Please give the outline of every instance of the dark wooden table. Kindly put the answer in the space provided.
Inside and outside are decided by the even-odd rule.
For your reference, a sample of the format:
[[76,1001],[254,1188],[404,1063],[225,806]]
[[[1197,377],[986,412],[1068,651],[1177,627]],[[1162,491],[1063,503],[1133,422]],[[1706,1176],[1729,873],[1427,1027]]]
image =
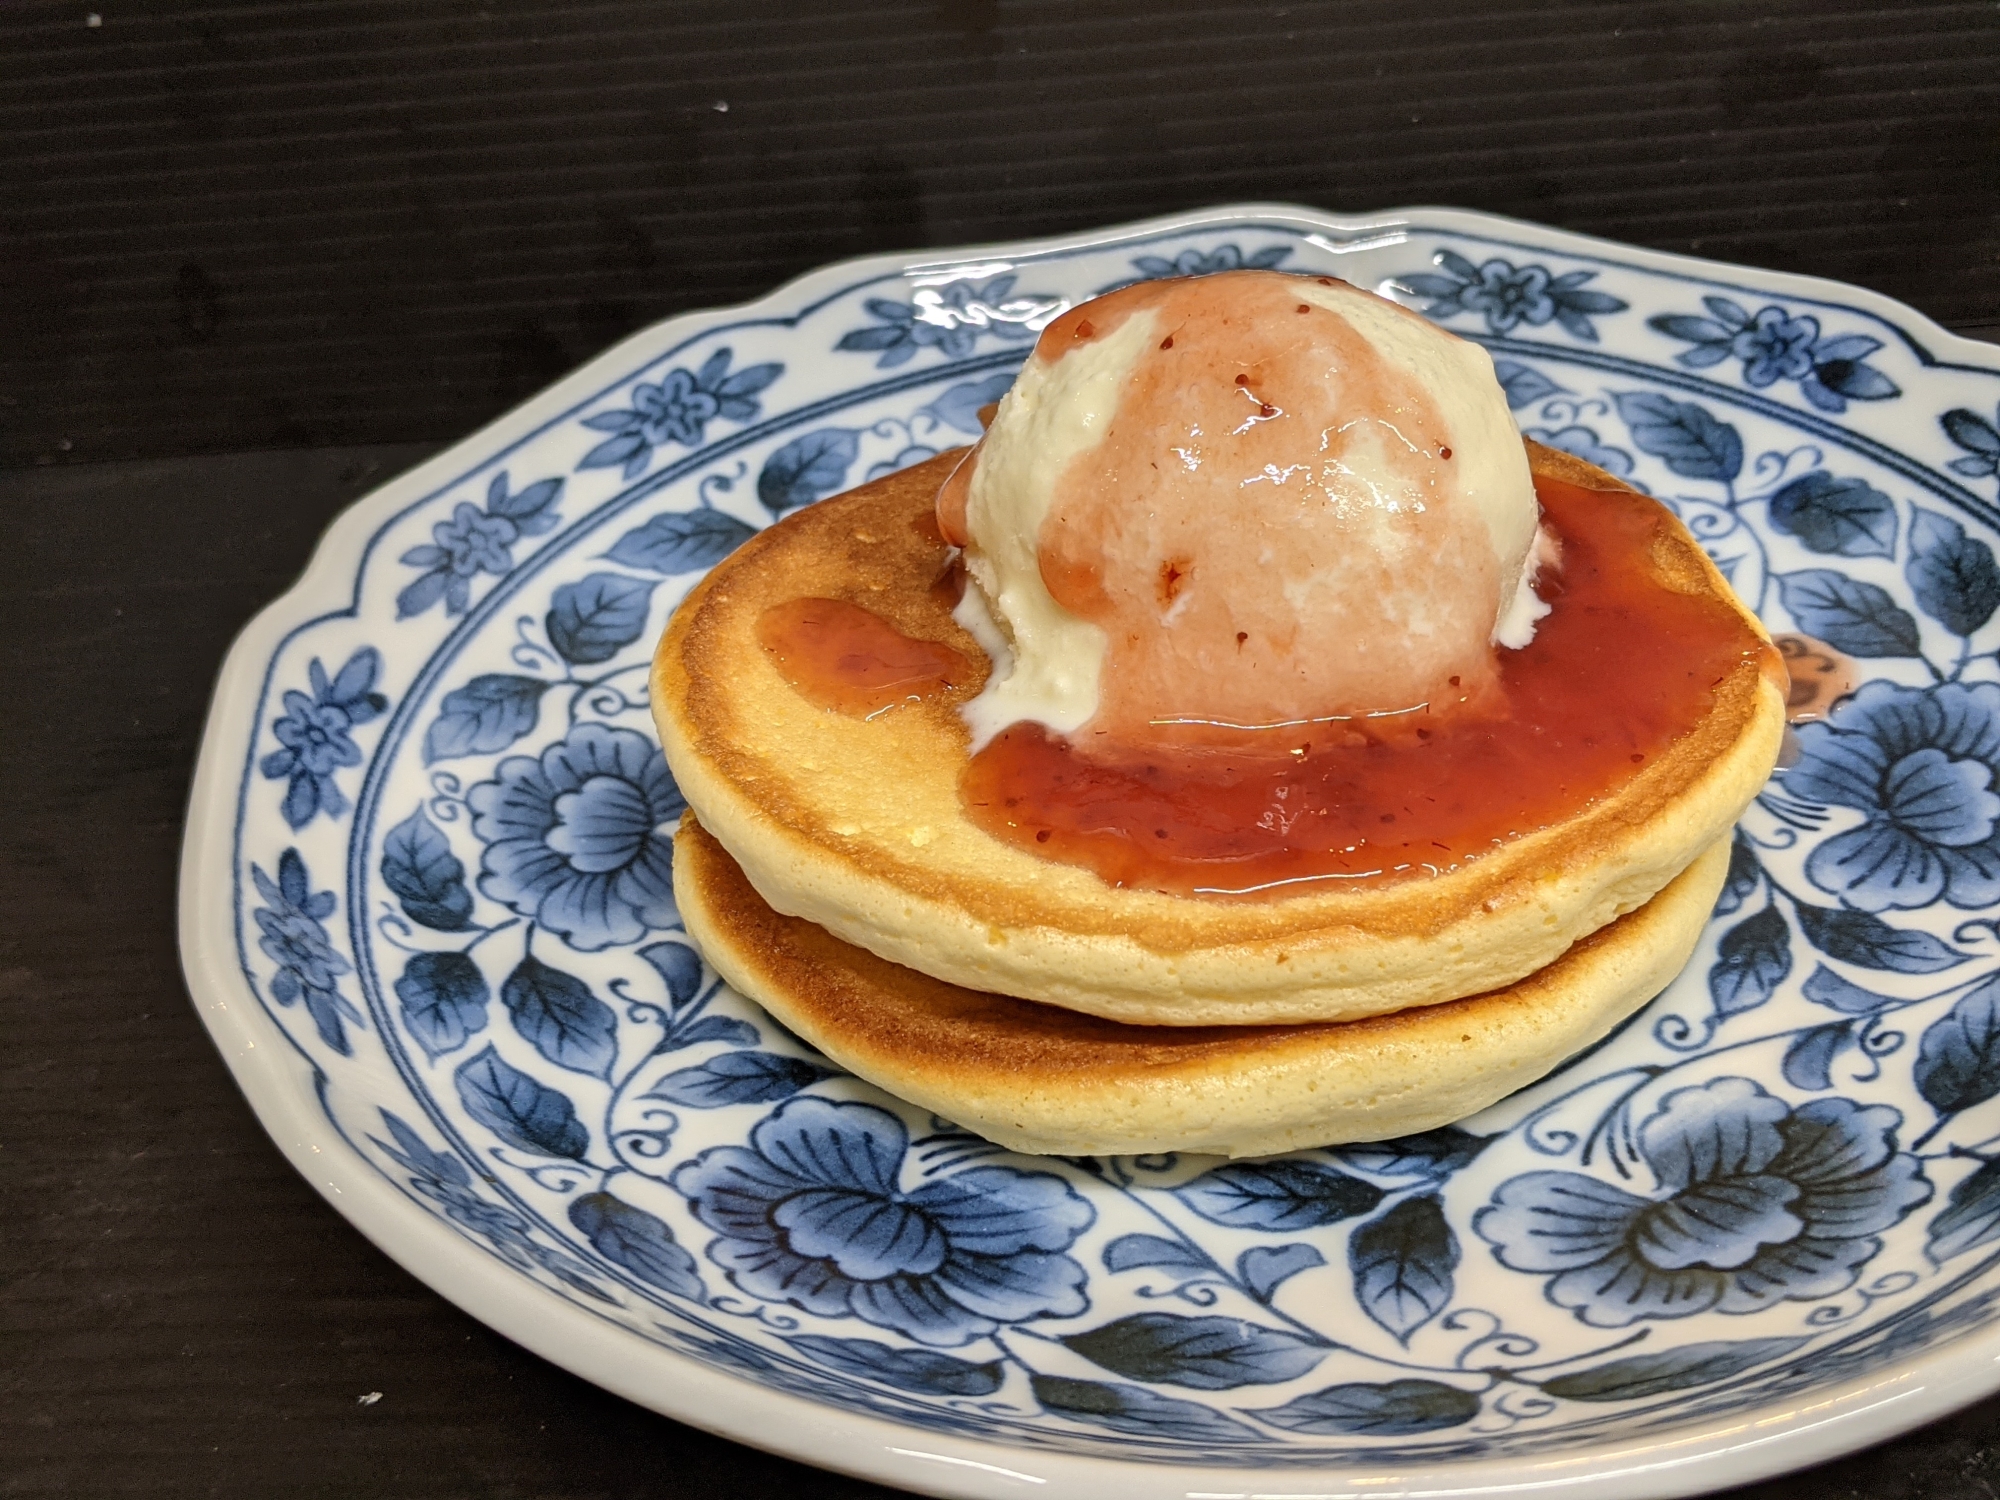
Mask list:
[[[214,671],[233,631],[295,576],[322,527],[346,503],[652,318],[746,296],[839,255],[1055,231],[1227,199],[1280,198],[1354,211],[1414,201],[1462,203],[1645,244],[1867,283],[1975,336],[2000,332],[2000,12],[1994,5],[1444,3],[1135,5],[1018,0],[797,7],[631,0],[530,4],[336,0],[124,8],[13,2],[0,13],[0,869],[0,1496],[636,1497],[883,1494],[702,1435],[598,1392],[484,1330],[389,1264],[288,1169],[239,1098],[189,1006],[174,954],[174,870],[189,771]],[[2000,1481],[2000,1399],[1880,1449],[1743,1495],[1991,1500]]]

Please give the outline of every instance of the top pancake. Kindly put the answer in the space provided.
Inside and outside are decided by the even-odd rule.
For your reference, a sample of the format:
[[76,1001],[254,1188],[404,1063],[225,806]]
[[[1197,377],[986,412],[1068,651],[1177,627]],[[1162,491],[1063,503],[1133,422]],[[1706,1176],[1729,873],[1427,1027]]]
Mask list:
[[[969,743],[957,708],[983,685],[984,670],[941,696],[864,720],[817,708],[787,683],[757,643],[756,620],[769,605],[812,595],[855,601],[914,637],[947,643],[978,664],[985,658],[933,587],[947,558],[930,517],[936,490],[958,456],[951,453],[797,512],[753,538],[703,580],[675,614],[653,664],[652,706],[670,765],[690,805],[774,910],[806,919],[883,958],[950,982],[1142,1024],[1240,1024],[1353,1019],[1503,988],[1551,962],[1574,942],[1649,900],[1727,829],[1770,772],[1784,724],[1784,693],[1771,668],[1746,659],[1716,686],[1711,711],[1615,792],[1566,819],[1431,879],[1315,890],[1278,901],[1220,902],[1110,886],[1089,870],[1044,859],[991,837],[963,816],[957,790]],[[1692,538],[1671,522],[1650,561],[1661,586],[1723,598],[1763,635]],[[1629,488],[1570,456],[1529,444],[1535,472],[1602,491]]]

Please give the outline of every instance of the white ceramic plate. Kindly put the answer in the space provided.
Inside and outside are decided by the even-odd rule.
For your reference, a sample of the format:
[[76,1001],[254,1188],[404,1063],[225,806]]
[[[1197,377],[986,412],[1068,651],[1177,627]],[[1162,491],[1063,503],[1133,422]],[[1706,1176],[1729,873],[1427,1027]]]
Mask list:
[[[1827,283],[1671,257],[1465,212],[1417,209],[1354,220],[1254,205],[1034,243],[836,265],[743,308],[679,318],[631,338],[533,401],[358,504],[332,527],[303,580],[244,631],[223,671],[202,752],[182,869],[182,947],[192,995],[256,1111],[289,1157],[365,1235],[472,1314],[568,1369],[678,1419],[818,1464],[944,1495],[1675,1495],[1744,1481],[1880,1440],[2000,1386],[2000,671],[1994,495],[2000,462],[2000,357],[1879,296]],[[837,1072],[713,978],[680,929],[667,878],[679,798],[649,729],[644,667],[665,616],[705,567],[782,512],[968,439],[1049,316],[1113,284],[1241,265],[1333,273],[1406,301],[1490,348],[1523,430],[1639,482],[1675,506],[1766,620],[1854,657],[1864,678],[1745,819],[1726,897],[1689,971],[1611,1041],[1457,1129],[1265,1163],[1015,1158]]]

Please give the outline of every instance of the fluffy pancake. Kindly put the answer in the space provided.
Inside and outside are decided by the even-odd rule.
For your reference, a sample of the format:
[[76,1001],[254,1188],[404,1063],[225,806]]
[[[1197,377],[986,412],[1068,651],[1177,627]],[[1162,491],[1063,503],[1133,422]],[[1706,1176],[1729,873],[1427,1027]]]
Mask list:
[[[817,595],[857,602],[914,638],[945,643],[980,664],[985,657],[935,587],[944,556],[930,516],[937,488],[958,457],[948,454],[792,514],[750,540],[708,575],[676,612],[654,661],[651,704],[670,765],[689,803],[767,903],[892,962],[956,984],[1145,1025],[1234,1025],[1356,1019],[1498,990],[1551,963],[1579,939],[1646,903],[1726,831],[1769,774],[1784,724],[1781,666],[1747,659],[1715,686],[1710,712],[1615,791],[1570,817],[1433,878],[1318,888],[1284,900],[1214,901],[1109,885],[1090,870],[1042,858],[989,836],[964,816],[957,791],[969,741],[958,708],[984,684],[983,668],[945,694],[866,720],[815,707],[788,683],[757,642],[757,620],[768,606]],[[1649,565],[1664,588],[1721,598],[1764,637],[1694,540],[1666,513]],[[1597,490],[1630,490],[1608,474],[1530,443],[1534,471]]]
[[1341,1023],[1237,1027],[1143,1027],[959,987],[890,963],[810,923],[772,911],[719,842],[690,813],[676,838],[675,890],[688,930],[720,974],[798,1035],[859,1076],[1017,1151],[1061,1154],[1121,1154],[1176,1150],[1246,1157],[1341,1142],[1392,1138],[1462,1118],[1546,1074],[1651,999],[1686,962],[1712,907],[1728,864],[1728,839],[1718,840],[1648,903],[1578,942],[1552,964],[1506,989],[1400,1013]]

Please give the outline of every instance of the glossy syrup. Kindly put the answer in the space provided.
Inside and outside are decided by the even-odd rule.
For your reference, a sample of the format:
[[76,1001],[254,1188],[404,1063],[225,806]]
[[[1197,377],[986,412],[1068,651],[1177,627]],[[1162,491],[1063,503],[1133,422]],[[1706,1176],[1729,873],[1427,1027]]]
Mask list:
[[912,638],[878,614],[847,601],[810,597],[789,600],[766,608],[757,619],[756,632],[761,646],[789,683],[815,706],[857,717],[871,718],[907,703],[916,702],[972,680],[976,669],[962,653],[943,643]]
[[1763,660],[1771,649],[1720,599],[1674,592],[1654,580],[1648,556],[1671,520],[1649,499],[1537,480],[1545,522],[1561,541],[1562,563],[1539,590],[1554,607],[1526,649],[1500,652],[1499,691],[1458,712],[1327,722],[1247,735],[1235,746],[1136,750],[1098,740],[1085,752],[1033,724],[1016,724],[973,758],[961,782],[962,803],[981,828],[1051,859],[1090,868],[1110,883],[1183,895],[1281,897],[1340,882],[1388,883],[1442,873],[1528,832],[1556,824],[1615,790],[1709,712],[1715,687],[1746,660]]

